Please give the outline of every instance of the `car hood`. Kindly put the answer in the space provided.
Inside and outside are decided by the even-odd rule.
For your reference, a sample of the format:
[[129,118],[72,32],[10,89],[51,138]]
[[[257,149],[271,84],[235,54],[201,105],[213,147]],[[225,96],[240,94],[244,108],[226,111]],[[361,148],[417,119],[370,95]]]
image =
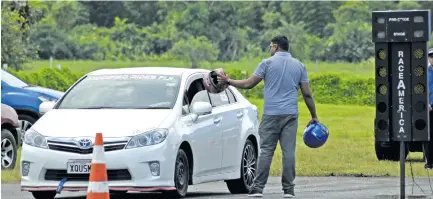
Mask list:
[[63,92],[47,88],[36,86],[31,86],[29,87],[25,87],[25,89],[33,91],[46,95],[48,95],[54,98],[58,99],[65,93]]
[[31,128],[41,134],[48,137],[94,137],[96,133],[102,133],[104,137],[122,137],[135,135],[157,127],[168,117],[171,112],[171,109],[101,109],[97,110],[75,109],[52,109],[43,115]]

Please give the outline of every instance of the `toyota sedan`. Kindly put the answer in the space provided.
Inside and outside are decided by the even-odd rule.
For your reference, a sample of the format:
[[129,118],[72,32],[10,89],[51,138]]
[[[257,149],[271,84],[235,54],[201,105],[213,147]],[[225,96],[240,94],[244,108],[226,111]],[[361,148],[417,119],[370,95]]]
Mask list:
[[174,197],[185,197],[189,185],[215,181],[225,181],[231,193],[247,193],[251,188],[255,174],[259,144],[258,127],[258,108],[249,102],[238,90],[231,86],[218,94],[208,93],[203,84],[203,79],[210,71],[202,69],[190,69],[156,67],[105,69],[95,71],[85,75],[72,85],[57,102],[43,102],[40,109],[45,113],[25,134],[21,160],[22,190],[31,192],[36,199],[51,199],[55,197],[57,189],[64,191],[87,191],[89,173],[91,169],[92,149],[96,133],[103,133],[109,188],[110,192],[125,193],[129,191],[147,192],[156,191]]

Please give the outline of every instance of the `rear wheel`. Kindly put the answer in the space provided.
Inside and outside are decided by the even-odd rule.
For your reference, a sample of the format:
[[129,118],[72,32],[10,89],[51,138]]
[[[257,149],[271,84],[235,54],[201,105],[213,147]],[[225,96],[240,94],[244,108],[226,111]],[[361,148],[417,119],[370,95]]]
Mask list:
[[184,151],[183,149],[179,149],[176,159],[175,167],[174,182],[176,189],[177,190],[171,191],[163,192],[164,198],[182,198],[186,196],[188,188],[189,180],[189,173],[190,169],[189,168],[189,164],[187,155]]
[[[380,142],[376,141],[375,144],[375,149],[376,155],[379,161],[385,160],[394,161],[399,161],[400,157],[400,143],[398,142]],[[408,150],[405,150],[405,160],[409,152]]]
[[54,191],[34,191],[36,192],[32,192],[33,197],[36,199],[54,199],[56,195],[56,192]]
[[2,129],[1,132],[1,169],[14,169],[16,164],[17,156],[17,145],[14,137],[12,133],[7,129]]
[[248,193],[252,188],[256,174],[257,158],[256,150],[253,144],[250,140],[247,140],[244,147],[242,155],[241,171],[241,177],[238,179],[226,181],[227,186],[229,190],[232,194],[235,194]]

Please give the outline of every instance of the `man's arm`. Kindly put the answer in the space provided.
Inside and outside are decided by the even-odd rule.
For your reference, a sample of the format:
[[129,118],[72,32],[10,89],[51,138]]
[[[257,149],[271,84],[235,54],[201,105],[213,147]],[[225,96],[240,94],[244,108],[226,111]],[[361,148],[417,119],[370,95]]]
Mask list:
[[310,87],[308,82],[301,82],[300,85],[301,90],[305,103],[307,106],[311,114],[311,117],[317,119],[317,115],[316,111],[315,104]]
[[243,89],[250,89],[256,86],[256,85],[263,79],[255,75],[253,75],[248,78],[249,79],[239,80],[235,80],[229,79],[229,84],[235,87]]
[[[226,76],[227,77],[223,77],[223,81],[225,81],[229,83],[231,85],[237,88],[246,89],[250,89],[254,87],[264,79],[266,68],[267,65],[266,64],[263,60],[262,62],[260,62],[253,74],[247,79],[239,80],[234,80],[230,79]],[[220,75],[219,75],[220,77],[222,76]]]
[[304,100],[311,114],[312,120],[309,122],[311,122],[314,120],[318,121],[318,119],[316,111],[315,104],[312,94],[309,84],[308,71],[307,73],[306,67],[302,64],[301,78],[299,83]]

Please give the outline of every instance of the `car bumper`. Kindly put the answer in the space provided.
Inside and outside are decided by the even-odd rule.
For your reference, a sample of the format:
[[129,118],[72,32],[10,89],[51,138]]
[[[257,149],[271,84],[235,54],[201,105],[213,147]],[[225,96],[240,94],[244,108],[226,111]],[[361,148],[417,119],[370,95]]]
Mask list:
[[[174,190],[174,173],[175,157],[172,155],[177,153],[166,146],[165,142],[157,145],[139,148],[113,151],[106,152],[105,155],[109,186],[110,190],[137,191]],[[66,177],[67,179],[63,186],[63,191],[82,191],[87,190],[88,182],[88,174],[66,174],[67,162],[72,159],[92,159],[92,154],[86,154],[84,155],[34,147],[24,144],[22,150],[22,157],[20,162],[22,178],[21,183],[21,189],[25,191],[41,191],[56,190],[61,180]],[[160,163],[160,169],[159,176],[152,175],[148,164],[155,161]],[[28,175],[23,176],[23,163],[29,163]]]

